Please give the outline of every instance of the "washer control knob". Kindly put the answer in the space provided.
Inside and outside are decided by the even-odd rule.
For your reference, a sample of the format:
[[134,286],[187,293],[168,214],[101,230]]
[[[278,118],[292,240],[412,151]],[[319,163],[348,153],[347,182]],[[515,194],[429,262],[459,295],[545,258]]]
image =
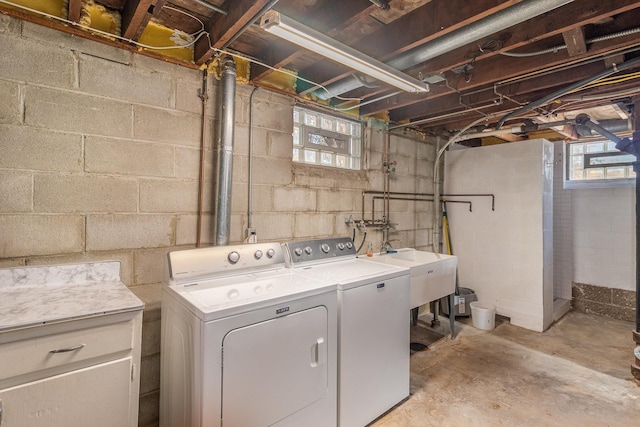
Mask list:
[[301,247],[300,249],[299,247],[297,248],[295,248],[294,252],[296,256],[301,256],[303,252]]
[[233,251],[228,254],[228,260],[231,264],[235,264],[238,262],[240,258],[240,254],[236,251]]
[[260,250],[257,250],[254,254],[255,259],[258,260],[262,258],[263,254],[264,253]]
[[351,249],[353,248],[353,244],[351,242],[347,242],[346,245],[347,249]]
[[230,289],[232,290],[228,291],[227,295],[230,300],[234,300],[234,299],[238,298],[239,294],[239,291],[236,289]]
[[345,247],[344,243],[341,242],[337,244],[338,249],[340,250],[344,250]]
[[267,250],[266,254],[268,258],[272,258],[275,254],[275,250],[271,248]]
[[308,247],[305,247],[304,252],[309,255],[312,254],[312,248],[310,246],[306,246]]
[[330,251],[330,247],[327,243],[323,243],[321,246],[321,248],[322,252],[327,253]]

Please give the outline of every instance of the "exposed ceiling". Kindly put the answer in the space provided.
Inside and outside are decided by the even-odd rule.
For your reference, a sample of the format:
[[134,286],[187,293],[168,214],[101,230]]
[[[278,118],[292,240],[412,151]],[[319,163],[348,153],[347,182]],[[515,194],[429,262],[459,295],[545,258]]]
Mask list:
[[[390,126],[409,127],[426,132],[455,131],[483,118],[476,130],[493,127],[509,113],[513,113],[503,126],[521,125],[523,116],[536,123],[560,121],[588,108],[594,119],[627,119],[635,96],[640,96],[640,0],[389,0],[95,0],[95,4],[121,17],[119,35],[127,40],[111,40],[79,27],[8,8],[5,0],[0,0],[0,11],[45,25],[131,49],[135,43],[144,39],[150,22],[194,36],[193,56],[184,58],[165,50],[147,50],[147,54],[195,68],[208,62],[221,50],[239,53],[256,61],[251,64],[249,78],[253,85],[270,86],[279,74],[274,69],[287,68],[307,80],[340,93],[345,82],[354,82],[350,69],[268,34],[258,26],[259,19],[270,7],[279,12],[383,62],[401,64],[403,72],[429,82],[429,92],[420,94],[398,93],[397,89],[381,84],[360,84],[339,96],[360,99],[359,108],[351,111],[363,116],[375,115],[389,120]],[[300,80],[282,89],[313,101],[324,92],[316,86]],[[79,23],[86,12],[86,0],[68,0],[66,19]],[[559,91],[580,81],[604,74],[610,69],[609,76],[564,94]],[[324,101],[334,108],[342,109],[355,103],[334,98]],[[571,138],[572,132],[561,126],[556,128],[558,138]],[[547,99],[529,112],[526,104]],[[18,3],[38,4],[35,0],[13,0]],[[536,8],[540,9],[524,19],[524,14]]]

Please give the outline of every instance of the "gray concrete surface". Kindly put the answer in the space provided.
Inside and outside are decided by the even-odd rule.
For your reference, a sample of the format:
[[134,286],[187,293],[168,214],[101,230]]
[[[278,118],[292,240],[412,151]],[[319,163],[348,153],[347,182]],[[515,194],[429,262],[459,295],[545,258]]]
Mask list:
[[[640,426],[640,387],[633,382],[629,368],[633,358],[632,323],[571,311],[544,333],[533,332],[512,325],[502,318],[493,331],[481,331],[473,327],[470,318],[457,322],[458,336],[452,341],[448,336],[431,343],[426,351],[412,353],[411,358],[411,394],[409,398],[372,424],[376,427],[441,426]],[[426,333],[431,315],[426,315],[412,330],[412,340],[428,339],[432,334]],[[446,318],[441,318],[440,334],[448,334]]]

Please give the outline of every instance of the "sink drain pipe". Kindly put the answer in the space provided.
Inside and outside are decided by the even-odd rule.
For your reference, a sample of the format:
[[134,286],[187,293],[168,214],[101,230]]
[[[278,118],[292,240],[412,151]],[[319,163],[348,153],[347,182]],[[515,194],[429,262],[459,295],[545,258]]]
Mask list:
[[221,65],[221,82],[220,119],[218,150],[218,178],[216,188],[217,199],[215,216],[216,220],[216,227],[215,242],[216,246],[228,245],[230,232],[231,200],[231,189],[233,169],[233,150],[235,115],[236,71],[235,62],[230,58],[225,58]]

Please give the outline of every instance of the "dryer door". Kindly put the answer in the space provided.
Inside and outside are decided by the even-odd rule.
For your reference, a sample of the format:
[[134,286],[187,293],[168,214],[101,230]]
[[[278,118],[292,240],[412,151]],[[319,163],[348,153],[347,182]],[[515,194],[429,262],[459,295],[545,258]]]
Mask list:
[[222,424],[227,427],[266,426],[276,423],[322,398],[327,392],[328,383],[327,356],[328,321],[327,308],[320,306],[233,330],[227,334],[223,341],[222,404]]

